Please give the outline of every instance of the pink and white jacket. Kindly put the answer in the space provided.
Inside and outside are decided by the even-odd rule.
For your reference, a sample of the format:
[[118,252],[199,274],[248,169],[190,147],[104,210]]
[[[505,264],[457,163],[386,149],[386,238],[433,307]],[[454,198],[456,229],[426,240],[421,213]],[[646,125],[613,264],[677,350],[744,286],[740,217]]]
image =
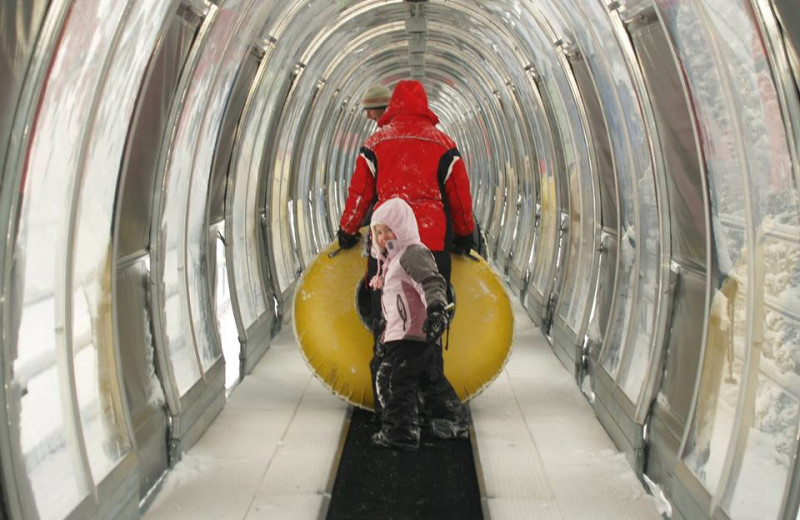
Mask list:
[[370,226],[381,224],[388,226],[397,237],[386,244],[387,250],[385,254],[381,254],[374,239],[371,253],[378,261],[378,274],[369,282],[372,286],[383,290],[381,302],[384,319],[386,323],[382,338],[383,342],[408,339],[412,340],[425,341],[426,335],[421,329],[427,317],[427,306],[438,300],[443,306],[446,302],[445,289],[445,280],[440,274],[430,250],[421,243],[415,215],[408,204],[400,198],[392,198],[378,206],[373,213]]

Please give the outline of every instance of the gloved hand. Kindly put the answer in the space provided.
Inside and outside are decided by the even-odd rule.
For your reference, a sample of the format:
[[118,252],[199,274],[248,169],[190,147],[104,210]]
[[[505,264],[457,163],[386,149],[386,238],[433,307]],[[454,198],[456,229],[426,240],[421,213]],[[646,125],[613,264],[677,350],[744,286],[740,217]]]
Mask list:
[[338,244],[341,249],[349,249],[355,246],[359,243],[361,237],[360,233],[350,234],[341,229],[337,231]]
[[370,329],[375,337],[379,337],[384,330],[386,325],[386,320],[382,318],[377,318],[373,319],[371,324]]
[[448,317],[443,304],[439,303],[433,303],[427,307],[427,318],[424,323],[422,329],[426,334],[426,341],[429,343],[436,343],[444,332],[448,324]]
[[474,247],[474,243],[472,235],[462,236],[456,235],[453,240],[454,247],[453,250],[455,253],[460,254],[467,256],[471,253],[470,252]]

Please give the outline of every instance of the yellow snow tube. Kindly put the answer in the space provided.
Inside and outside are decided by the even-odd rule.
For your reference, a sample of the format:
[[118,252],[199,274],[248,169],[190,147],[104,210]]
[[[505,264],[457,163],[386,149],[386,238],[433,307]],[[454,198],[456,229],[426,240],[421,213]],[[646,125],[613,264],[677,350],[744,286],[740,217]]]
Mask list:
[[[295,294],[294,311],[295,334],[304,358],[316,376],[337,396],[356,406],[373,409],[373,400],[369,364],[372,354],[372,335],[358,316],[356,300],[357,289],[366,269],[366,258],[362,257],[363,246],[339,251],[335,241],[321,252],[312,263],[299,283]],[[509,355],[513,333],[513,318],[509,298],[497,276],[485,261],[473,252],[470,258],[452,254],[451,284],[455,294],[456,308],[450,331],[449,349],[444,352],[445,374],[462,400],[466,401],[477,395],[499,374]]]

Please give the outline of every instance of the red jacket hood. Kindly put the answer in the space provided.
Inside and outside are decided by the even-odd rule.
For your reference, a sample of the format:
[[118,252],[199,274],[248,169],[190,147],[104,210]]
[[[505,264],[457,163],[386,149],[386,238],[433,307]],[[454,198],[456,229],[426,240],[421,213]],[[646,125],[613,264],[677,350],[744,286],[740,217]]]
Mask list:
[[386,113],[378,120],[378,127],[384,126],[396,118],[401,118],[405,116],[412,116],[421,117],[429,120],[434,125],[438,124],[439,120],[435,113],[429,108],[427,95],[423,86],[419,81],[411,80],[406,80],[398,82],[394,89]]

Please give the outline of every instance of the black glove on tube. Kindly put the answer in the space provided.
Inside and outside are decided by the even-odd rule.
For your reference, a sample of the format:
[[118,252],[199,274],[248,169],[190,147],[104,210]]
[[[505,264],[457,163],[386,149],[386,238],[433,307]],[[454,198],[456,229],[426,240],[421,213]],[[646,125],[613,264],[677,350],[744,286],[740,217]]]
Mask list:
[[338,244],[341,249],[349,249],[355,246],[359,243],[361,237],[360,233],[350,234],[341,229],[337,231]]

